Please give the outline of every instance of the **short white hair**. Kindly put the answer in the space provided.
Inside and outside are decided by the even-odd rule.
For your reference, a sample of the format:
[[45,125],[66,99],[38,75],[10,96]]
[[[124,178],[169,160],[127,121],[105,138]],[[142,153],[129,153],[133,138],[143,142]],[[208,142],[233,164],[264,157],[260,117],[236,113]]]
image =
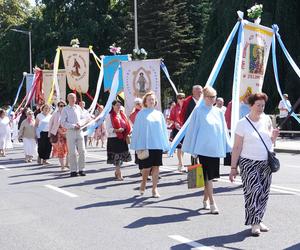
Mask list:
[[224,102],[224,99],[222,97],[218,97],[216,100],[216,101],[220,101]]
[[142,104],[142,99],[140,98],[135,98],[134,101],[135,104]]

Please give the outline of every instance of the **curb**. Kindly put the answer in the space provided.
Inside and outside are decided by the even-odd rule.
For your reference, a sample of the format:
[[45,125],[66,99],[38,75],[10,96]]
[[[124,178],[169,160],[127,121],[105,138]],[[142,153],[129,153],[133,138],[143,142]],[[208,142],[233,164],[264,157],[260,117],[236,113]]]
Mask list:
[[274,148],[274,151],[278,153],[287,153],[296,154],[300,154],[300,150],[294,149],[290,149],[278,148]]

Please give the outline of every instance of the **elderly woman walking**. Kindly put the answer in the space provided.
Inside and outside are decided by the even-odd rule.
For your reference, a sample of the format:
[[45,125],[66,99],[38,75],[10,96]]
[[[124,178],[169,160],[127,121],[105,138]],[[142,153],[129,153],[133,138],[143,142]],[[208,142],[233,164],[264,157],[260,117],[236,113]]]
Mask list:
[[36,140],[35,125],[34,113],[30,110],[28,110],[27,113],[27,117],[26,119],[22,121],[19,131],[19,139],[23,139],[23,144],[25,156],[25,161],[28,162],[32,162],[33,158],[36,154],[37,148]]
[[267,95],[263,93],[256,93],[258,94],[251,95],[248,100],[250,105],[250,113],[245,117],[240,120],[237,124],[235,132],[235,139],[232,152],[230,181],[234,181],[237,174],[237,166],[240,166],[245,202],[245,225],[251,225],[251,231],[253,236],[259,236],[261,232],[266,232],[270,229],[262,223],[268,201],[271,182],[272,177],[271,170],[268,164],[268,156],[267,151],[259,135],[260,134],[269,151],[274,151],[272,146],[279,134],[279,129],[273,129],[271,119],[264,112],[265,105],[268,99]]
[[216,90],[208,86],[203,89],[203,94],[204,102],[202,103],[195,109],[185,136],[182,148],[184,152],[190,153],[191,155],[198,156],[200,164],[202,164],[205,183],[203,205],[205,209],[210,209],[212,214],[218,214],[219,211],[213,196],[213,179],[220,177],[220,158],[224,158],[227,152],[231,151],[229,136],[223,112],[218,108],[214,106],[217,94]]
[[50,158],[51,151],[52,147],[50,140],[48,136],[49,130],[49,124],[51,116],[50,111],[50,107],[48,104],[44,104],[41,108],[41,113],[38,114],[36,118],[35,124],[36,128],[36,132],[38,140],[38,163],[41,164],[41,163],[44,165],[49,164],[47,160]]
[[67,156],[68,153],[66,135],[66,129],[62,127],[61,122],[61,114],[63,109],[66,105],[67,104],[63,101],[59,101],[57,104],[58,109],[54,112],[50,120],[49,125],[49,135],[53,150],[52,151],[52,157],[57,158],[58,158],[60,163],[61,169],[62,171],[67,170],[69,170]]
[[142,181],[140,187],[140,194],[143,195],[145,191],[146,187],[147,179],[151,170],[152,176],[152,195],[155,199],[160,197],[157,187],[159,175],[159,168],[162,164],[162,156],[163,152],[168,151],[169,147],[167,128],[164,116],[161,112],[155,109],[155,107],[157,104],[157,100],[154,92],[147,92],[143,98],[143,104],[144,108],[137,115],[134,125],[132,135],[131,148],[137,151],[138,162],[139,164],[139,168],[142,169]]

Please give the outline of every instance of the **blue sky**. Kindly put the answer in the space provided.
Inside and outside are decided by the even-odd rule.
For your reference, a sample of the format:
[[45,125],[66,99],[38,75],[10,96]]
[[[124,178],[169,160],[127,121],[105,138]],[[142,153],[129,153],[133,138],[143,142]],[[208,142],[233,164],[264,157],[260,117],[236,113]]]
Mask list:
[[35,0],[30,0],[28,1],[32,4],[30,5],[35,5]]

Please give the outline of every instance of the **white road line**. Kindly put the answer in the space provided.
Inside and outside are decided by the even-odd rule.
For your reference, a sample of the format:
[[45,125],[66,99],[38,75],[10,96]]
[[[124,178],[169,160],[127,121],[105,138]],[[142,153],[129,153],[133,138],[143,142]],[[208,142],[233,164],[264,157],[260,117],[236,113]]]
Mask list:
[[1,165],[0,164],[0,169],[2,169],[8,171],[11,169],[5,167]]
[[52,185],[43,185],[46,187],[53,190],[68,196],[72,198],[78,197],[78,195],[72,193],[64,190],[60,188],[56,187]]
[[179,242],[190,246],[194,248],[192,249],[203,250],[213,250],[213,248],[205,246],[199,243],[188,239],[182,236],[178,235],[169,235],[168,237],[175,240]]
[[[288,188],[280,186],[275,185],[271,185],[271,191],[273,191],[283,193],[289,194],[298,195],[300,196],[300,190]],[[223,177],[222,176],[219,180],[223,182],[230,183],[231,183],[230,180],[227,179]],[[238,185],[242,184],[242,181],[238,179],[237,179],[232,183]],[[293,191],[295,192],[292,192]]]

